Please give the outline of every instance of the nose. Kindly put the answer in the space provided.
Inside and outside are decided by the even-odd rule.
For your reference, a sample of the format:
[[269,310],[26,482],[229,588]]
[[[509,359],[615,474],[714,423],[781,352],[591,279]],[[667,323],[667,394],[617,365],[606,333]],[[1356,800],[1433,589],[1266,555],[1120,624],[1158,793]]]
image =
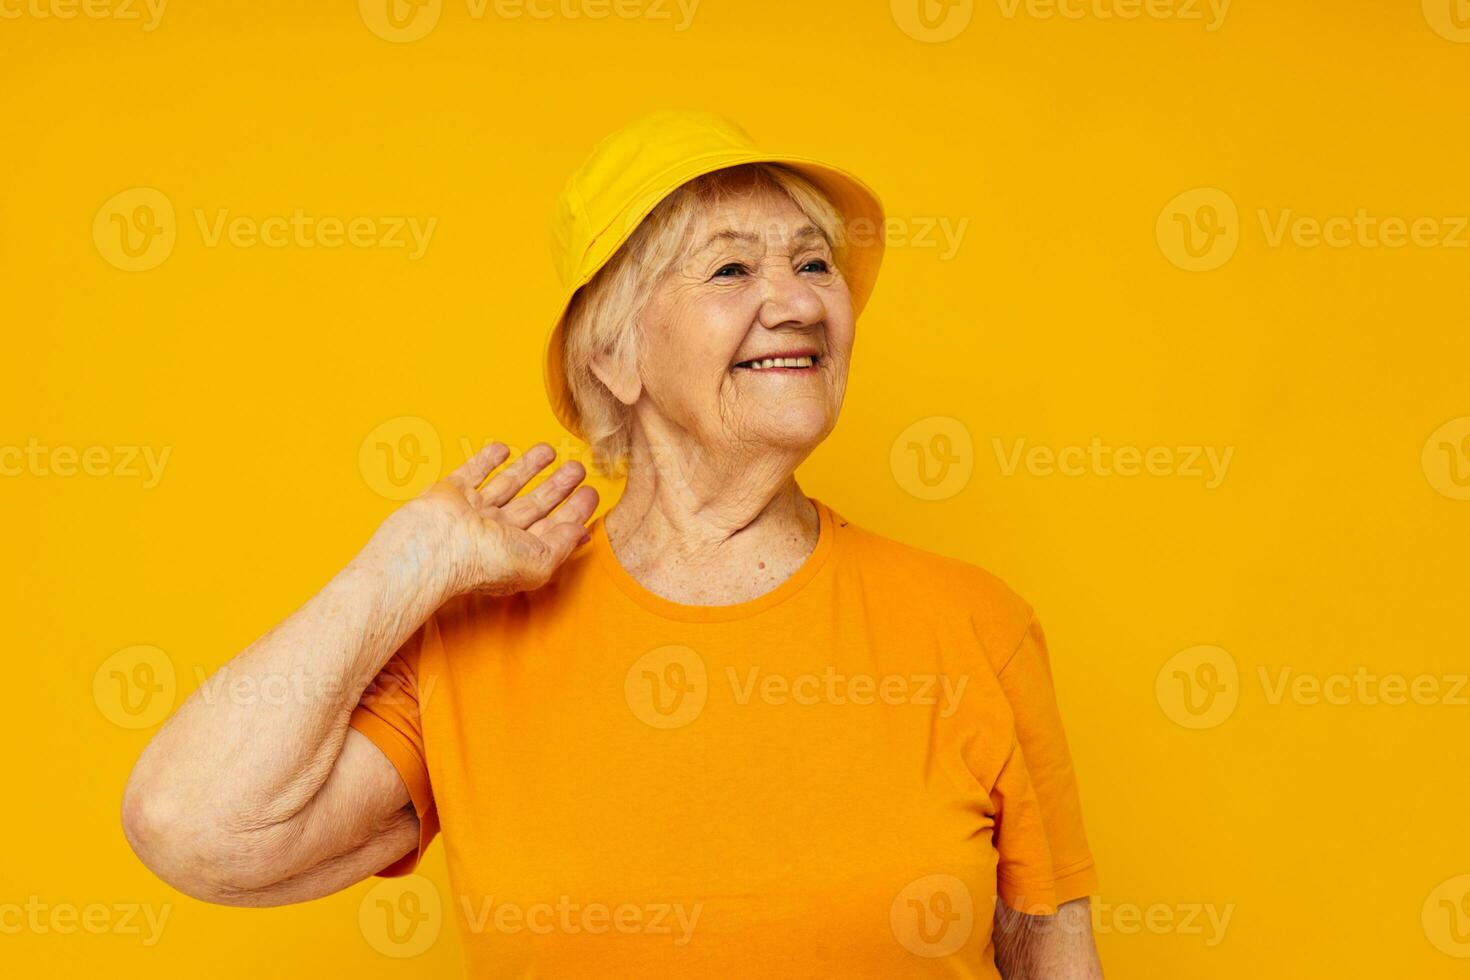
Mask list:
[[793,270],[784,266],[763,277],[764,291],[758,317],[760,324],[769,329],[785,326],[810,326],[822,321],[825,309],[821,298],[809,282],[805,281]]

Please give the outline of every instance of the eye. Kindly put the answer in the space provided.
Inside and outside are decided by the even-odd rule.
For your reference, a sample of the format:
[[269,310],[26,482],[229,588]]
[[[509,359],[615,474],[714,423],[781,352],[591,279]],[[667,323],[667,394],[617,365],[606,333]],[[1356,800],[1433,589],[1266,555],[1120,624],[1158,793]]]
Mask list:
[[801,271],[809,271],[824,274],[830,271],[829,263],[823,259],[812,259],[803,264]]
[[745,265],[741,263],[736,262],[734,263],[729,263],[719,268],[714,274],[713,278],[730,278],[748,271]]

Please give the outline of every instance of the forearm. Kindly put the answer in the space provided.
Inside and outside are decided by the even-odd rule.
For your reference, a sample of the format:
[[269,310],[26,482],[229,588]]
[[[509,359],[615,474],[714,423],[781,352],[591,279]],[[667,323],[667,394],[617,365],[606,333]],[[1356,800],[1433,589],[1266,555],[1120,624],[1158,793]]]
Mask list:
[[210,677],[153,738],[135,768],[123,797],[123,826],[132,848],[158,876],[191,895],[226,904],[276,904],[328,894],[372,873],[413,847],[420,830],[406,787],[395,766],[371,740],[348,727],[352,711],[387,662],[440,605],[462,592],[508,595],[540,588],[582,539],[598,498],[593,489],[579,486],[584,470],[570,462],[527,494],[519,490],[556,455],[541,442],[493,477],[510,450],[495,441],[389,517],[358,556],[306,604]]
[[256,853],[261,874],[271,874],[269,840],[309,805],[328,779],[346,738],[350,714],[362,693],[393,653],[451,592],[427,552],[436,545],[389,519],[364,549],[312,599],[208,678],[148,744],[133,772],[124,801],[125,822],[135,847],[152,865],[193,864],[232,850]]
[[997,904],[993,935],[998,969],[1005,980],[1102,980],[1103,975],[1093,935],[1089,900],[1084,898],[1062,904],[1054,915],[1032,916],[1013,910],[1001,903]]

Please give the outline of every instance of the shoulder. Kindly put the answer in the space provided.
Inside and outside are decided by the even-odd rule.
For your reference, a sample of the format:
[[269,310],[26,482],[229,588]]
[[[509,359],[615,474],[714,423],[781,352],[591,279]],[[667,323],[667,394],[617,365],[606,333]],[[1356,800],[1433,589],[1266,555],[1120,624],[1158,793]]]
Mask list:
[[894,602],[909,603],[912,612],[933,616],[968,620],[998,671],[1031,629],[1035,614],[1033,607],[1000,576],[973,562],[927,550],[859,525],[829,507],[848,561],[858,569],[862,577]]
[[935,600],[960,602],[967,610],[978,610],[1002,618],[1028,620],[1032,614],[1032,606],[997,574],[973,562],[922,548],[855,523],[829,507],[835,520],[836,530],[851,558],[862,566],[865,573],[910,583],[932,595]]

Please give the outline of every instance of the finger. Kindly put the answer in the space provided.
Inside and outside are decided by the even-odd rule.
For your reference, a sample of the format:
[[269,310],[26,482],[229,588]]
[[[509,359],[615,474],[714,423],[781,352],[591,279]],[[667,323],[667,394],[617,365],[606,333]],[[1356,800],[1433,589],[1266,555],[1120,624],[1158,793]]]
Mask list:
[[511,500],[533,476],[555,459],[555,452],[548,444],[541,442],[532,446],[504,470],[490,479],[480,491],[481,498],[491,505],[502,506]]
[[503,463],[509,455],[509,449],[503,442],[493,441],[483,447],[448,475],[445,480],[465,493],[473,492],[491,471]]
[[551,553],[554,568],[559,567],[580,544],[588,532],[581,522],[573,521],[562,521],[550,525],[541,537]]
[[525,528],[544,517],[565,498],[585,479],[586,471],[580,462],[568,461],[556,470],[533,490],[516,498],[501,508],[502,515],[514,526]]
[[595,510],[599,501],[599,495],[596,489],[589,485],[580,486],[558,507],[550,514],[527,528],[529,532],[543,538],[561,524],[574,524],[580,535],[586,533],[585,525]]

